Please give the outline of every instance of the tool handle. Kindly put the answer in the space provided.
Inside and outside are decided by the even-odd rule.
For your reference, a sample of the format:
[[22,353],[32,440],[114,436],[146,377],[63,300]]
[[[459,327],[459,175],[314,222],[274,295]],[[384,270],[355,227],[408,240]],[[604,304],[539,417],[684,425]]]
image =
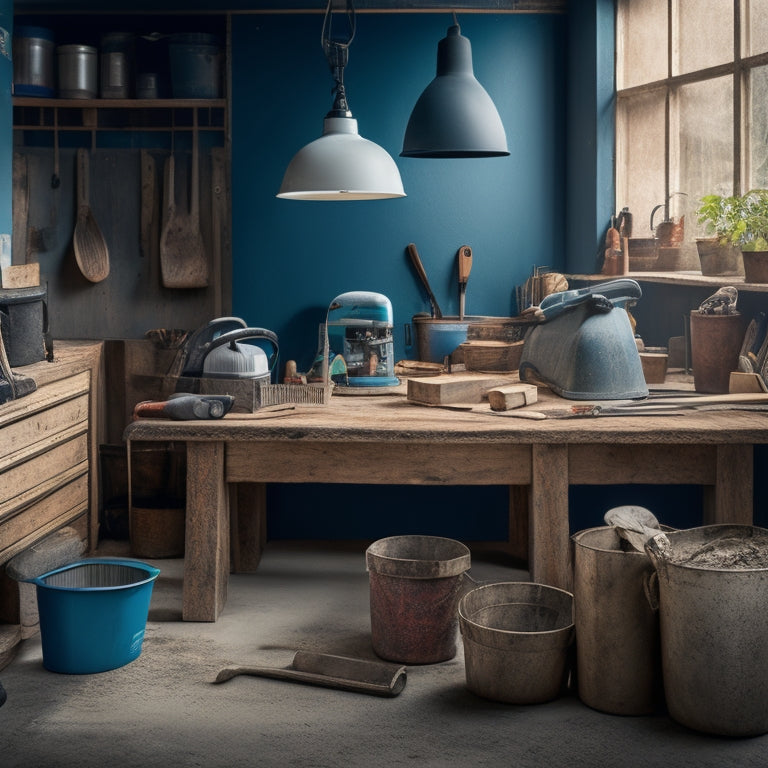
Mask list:
[[143,401],[136,404],[134,411],[134,418],[164,418],[165,416],[164,411],[168,401]]
[[461,284],[466,284],[472,267],[472,262],[473,256],[471,247],[465,245],[460,247],[457,253],[458,266],[459,282]]
[[414,243],[410,243],[407,248],[410,258],[415,269],[427,292],[432,308],[434,317],[438,318],[442,318],[442,313],[435,297],[431,289],[424,267]]

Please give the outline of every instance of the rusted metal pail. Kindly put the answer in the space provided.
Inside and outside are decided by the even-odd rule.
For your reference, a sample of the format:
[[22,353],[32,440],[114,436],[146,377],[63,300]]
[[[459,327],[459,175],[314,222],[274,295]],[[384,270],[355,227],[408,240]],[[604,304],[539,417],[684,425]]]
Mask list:
[[653,565],[645,553],[634,550],[622,551],[621,537],[612,525],[582,530],[572,537],[574,544],[574,599],[578,695],[584,703],[597,710],[617,715],[640,715],[652,713],[661,697],[661,667],[659,645],[658,613],[649,604],[646,593],[646,581],[653,572]]
[[702,732],[726,736],[756,736],[768,732],[768,565],[768,530],[746,525],[713,525],[655,535],[647,542],[646,549],[655,567],[658,585],[661,650],[665,696],[670,716],[683,725]]
[[574,637],[573,610],[573,596],[570,592],[540,584],[525,582],[502,582],[481,586],[468,592],[459,602],[459,621],[464,647],[466,683],[468,689],[479,696],[497,701],[519,704],[535,704],[553,700],[563,691],[567,676],[569,649]]
[[471,566],[470,551],[464,544],[455,540],[432,536],[407,535],[384,538],[375,542],[366,550],[366,564],[369,572],[372,642],[375,653],[383,659],[409,664],[434,663],[454,658],[457,648],[457,603],[462,590],[463,575]]

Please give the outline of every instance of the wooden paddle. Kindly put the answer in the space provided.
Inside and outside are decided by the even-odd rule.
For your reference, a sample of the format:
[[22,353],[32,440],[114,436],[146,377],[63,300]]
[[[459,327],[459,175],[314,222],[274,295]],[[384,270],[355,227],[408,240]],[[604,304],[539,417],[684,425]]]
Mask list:
[[189,213],[178,210],[175,200],[175,161],[173,153],[167,159],[165,173],[165,194],[166,218],[160,240],[161,274],[163,286],[170,288],[199,288],[208,286],[209,272],[208,262],[199,226],[199,180],[197,114],[194,118]]
[[102,281],[108,276],[110,269],[108,248],[101,231],[90,207],[89,200],[89,160],[87,150],[80,148],[77,152],[77,191],[78,207],[76,223],[73,238],[73,245],[76,261],[84,277],[94,283]]

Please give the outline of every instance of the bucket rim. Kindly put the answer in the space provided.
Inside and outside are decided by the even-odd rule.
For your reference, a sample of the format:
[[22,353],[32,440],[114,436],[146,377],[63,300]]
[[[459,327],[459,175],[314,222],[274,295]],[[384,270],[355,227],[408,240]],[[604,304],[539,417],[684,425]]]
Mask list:
[[[471,554],[469,548],[458,540],[437,536],[414,534],[405,534],[382,538],[372,543],[366,550],[366,570],[387,576],[413,579],[418,577],[423,579],[457,577],[471,568]],[[445,543],[455,548],[456,554],[442,558],[423,558],[399,557],[376,552],[375,547],[405,539]]]
[[[768,565],[751,567],[718,567],[710,565],[686,562],[676,562],[666,557],[661,557],[656,553],[656,549],[652,543],[658,537],[658,533],[646,545],[646,550],[652,563],[657,571],[661,569],[677,568],[691,571],[736,574],[751,574],[768,572]],[[693,535],[697,532],[719,530],[741,530],[760,531],[759,535],[768,541],[768,528],[748,524],[726,523],[719,523],[665,532],[666,538],[682,538],[688,535]]]
[[[593,532],[616,529],[616,526],[607,525],[597,526],[581,530],[573,534],[570,538],[573,543],[591,551],[615,554],[638,556],[648,560],[647,554],[643,551],[635,550],[631,548],[623,549],[611,549],[593,544],[584,543],[580,539]],[[661,531],[667,534],[678,530],[662,524],[660,526]]]
[[[138,560],[127,558],[85,558],[62,566],[24,581],[43,588],[68,592],[101,592],[131,589],[154,581],[161,572],[159,568]],[[50,584],[44,580],[54,575],[85,565],[93,565],[91,564],[126,566],[146,573],[147,577],[127,584],[103,586],[92,586],[88,587]]]
[[[499,637],[528,637],[537,636],[542,637],[547,636],[552,637],[559,634],[572,631],[575,625],[573,613],[574,594],[566,590],[537,582],[514,581],[516,582],[495,582],[479,586],[463,595],[458,604],[458,614],[461,628],[466,624],[469,628],[485,632],[491,631]],[[517,586],[521,585],[541,588],[549,592],[556,593],[569,599],[571,606],[571,618],[570,623],[565,623],[551,630],[536,630],[529,631],[500,629],[476,622],[466,613],[466,602],[469,597],[481,591],[511,585]]]

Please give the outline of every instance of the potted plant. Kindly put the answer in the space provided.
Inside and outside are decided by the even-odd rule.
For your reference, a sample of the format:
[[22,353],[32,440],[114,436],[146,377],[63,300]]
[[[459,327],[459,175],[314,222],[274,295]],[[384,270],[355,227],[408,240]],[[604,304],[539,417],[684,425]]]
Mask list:
[[740,218],[740,198],[736,196],[724,196],[716,194],[704,195],[697,211],[698,223],[704,226],[707,237],[695,239],[703,275],[743,275],[743,261],[738,246],[733,239],[736,226]]
[[740,248],[744,264],[746,282],[759,283],[768,283],[768,189],[753,189],[738,198],[737,216],[730,231],[730,237],[732,244]]

